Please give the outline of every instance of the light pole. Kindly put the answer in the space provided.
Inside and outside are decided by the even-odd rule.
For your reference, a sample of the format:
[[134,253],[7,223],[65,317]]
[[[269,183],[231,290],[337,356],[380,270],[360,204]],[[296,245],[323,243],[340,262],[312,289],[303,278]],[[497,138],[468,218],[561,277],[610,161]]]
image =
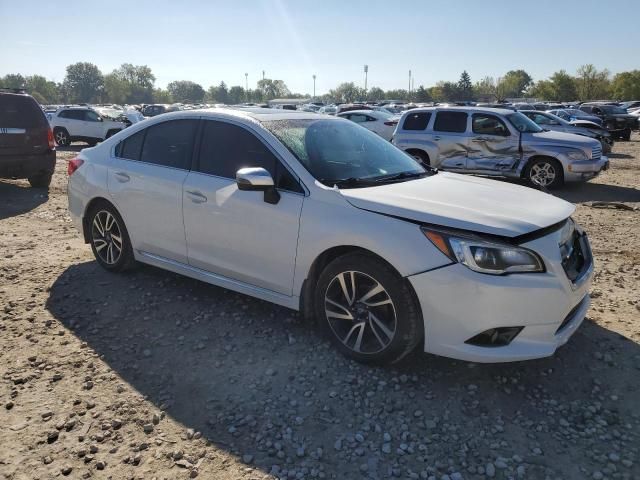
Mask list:
[[247,102],[249,98],[248,85],[248,73],[245,73],[245,88],[246,96]]
[[411,93],[411,85],[412,73],[410,69],[409,72],[409,87],[408,92],[409,90],[409,96]]
[[364,92],[366,98],[367,90],[368,70],[368,65],[365,64],[364,67],[365,78],[364,87]]
[[314,74],[312,75],[313,81],[313,99],[315,99],[316,95],[316,74]]
[[265,78],[265,72],[266,71],[262,70],[262,80],[266,79]]

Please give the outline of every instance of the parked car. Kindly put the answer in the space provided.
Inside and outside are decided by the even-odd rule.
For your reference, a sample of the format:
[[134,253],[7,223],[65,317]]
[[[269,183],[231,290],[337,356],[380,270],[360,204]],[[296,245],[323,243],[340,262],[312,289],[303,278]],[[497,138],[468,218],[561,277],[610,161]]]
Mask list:
[[546,132],[523,114],[504,109],[469,107],[431,108],[414,109],[403,115],[394,134],[393,143],[422,162],[441,169],[466,173],[517,178],[523,178],[532,185],[553,188],[559,187],[565,182],[587,180],[596,176],[604,169],[608,168],[608,159],[602,156],[601,145],[597,140],[559,132]]
[[145,118],[139,111],[132,109],[119,109],[107,107],[93,107],[94,110],[102,117],[109,120],[124,123],[127,127],[144,119]]
[[577,330],[588,308],[593,262],[586,234],[569,218],[576,208],[563,200],[522,186],[436,171],[423,166],[382,138],[344,119],[299,112],[221,109],[167,114],[132,126],[94,148],[82,150],[69,164],[68,198],[70,215],[101,266],[110,271],[123,271],[139,261],[303,312],[304,317],[314,317],[342,353],[362,362],[388,363],[398,361],[418,346],[425,351],[476,362],[505,362],[549,356]]
[[621,138],[628,141],[630,138],[632,129],[636,128],[637,123],[635,118],[628,114],[626,110],[618,106],[598,103],[587,103],[580,105],[580,110],[595,115],[602,119],[603,126],[610,131],[614,138]]
[[27,178],[32,187],[45,188],[49,186],[55,168],[56,156],[53,133],[47,121],[45,114],[34,98],[20,90],[6,89],[0,89],[0,178]]
[[102,141],[118,132],[127,126],[122,122],[110,120],[99,115],[96,111],[89,107],[79,106],[60,108],[56,113],[51,115],[49,122],[53,130],[54,137],[57,144],[65,147],[74,141],[82,141],[94,146],[97,142]]
[[379,135],[386,140],[390,141],[392,137],[398,121],[398,117],[388,113],[376,110],[355,110],[338,114],[339,117],[350,120]]
[[151,105],[145,105],[142,109],[142,113],[144,117],[153,117],[165,113],[182,110],[182,106],[178,104],[155,104]]
[[604,154],[610,153],[613,145],[613,140],[611,134],[605,129],[588,121],[589,127],[576,125],[567,121],[550,113],[534,110],[521,110],[520,112],[529,118],[542,128],[547,130],[556,131],[580,135],[596,139],[600,142]]
[[372,107],[362,104],[352,104],[348,103],[346,104],[342,104],[338,105],[337,110],[337,114],[338,114],[349,111],[360,110],[373,110]]
[[555,109],[547,110],[547,112],[557,116],[567,121],[571,122],[579,120],[589,121],[602,126],[602,119],[597,116],[588,114],[583,111],[576,108],[566,108],[564,109]]
[[637,101],[629,101],[620,103],[620,107],[626,110],[627,110],[628,113],[631,109],[640,107],[640,101],[636,100]]
[[322,114],[335,115],[336,115],[338,108],[336,105],[325,105],[318,110],[318,113]]

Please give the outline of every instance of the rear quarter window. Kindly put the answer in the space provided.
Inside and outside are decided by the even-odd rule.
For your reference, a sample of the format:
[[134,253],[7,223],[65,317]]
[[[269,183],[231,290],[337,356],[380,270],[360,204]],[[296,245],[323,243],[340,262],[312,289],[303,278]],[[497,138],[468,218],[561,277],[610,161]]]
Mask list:
[[0,128],[29,128],[42,127],[47,125],[47,120],[43,111],[34,99],[30,96],[17,94],[0,94]]
[[421,112],[417,113],[408,114],[403,125],[403,130],[418,131],[424,130],[426,129],[431,117],[431,112]]

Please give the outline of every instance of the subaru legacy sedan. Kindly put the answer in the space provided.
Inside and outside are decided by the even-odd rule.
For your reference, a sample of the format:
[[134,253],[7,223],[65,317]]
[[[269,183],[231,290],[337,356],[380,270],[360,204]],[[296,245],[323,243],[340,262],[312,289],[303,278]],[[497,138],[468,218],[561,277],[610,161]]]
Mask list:
[[314,319],[340,351],[359,362],[394,363],[419,346],[423,351],[476,362],[506,362],[550,356],[577,330],[588,310],[593,261],[586,234],[571,218],[574,205],[531,188],[431,169],[373,133],[347,120],[311,113],[242,108],[169,113],[132,126],[95,147],[84,150],[68,164],[69,213],[102,267],[117,273],[142,262],[299,311],[305,318]]

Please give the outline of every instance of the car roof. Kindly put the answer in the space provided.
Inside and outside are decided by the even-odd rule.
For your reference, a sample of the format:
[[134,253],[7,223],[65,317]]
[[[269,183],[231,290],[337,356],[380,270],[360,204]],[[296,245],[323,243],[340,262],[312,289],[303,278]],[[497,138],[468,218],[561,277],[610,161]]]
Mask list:
[[372,114],[379,113],[379,111],[373,110],[364,109],[360,110],[350,110],[339,113],[338,116],[341,116],[351,114]]
[[[213,117],[221,114],[226,116],[240,118],[248,118],[259,122],[296,119],[335,119],[335,117],[318,114],[314,112],[297,111],[281,109],[242,107],[224,107],[220,108],[212,108],[187,111],[194,116],[209,116]],[[185,111],[175,112],[185,115]]]
[[425,112],[441,110],[452,111],[457,111],[477,113],[491,113],[496,114],[496,113],[504,115],[513,114],[514,110],[503,108],[484,107],[464,106],[460,106],[442,107],[437,106],[433,107],[420,107],[408,110],[403,113],[408,114],[420,112]]

